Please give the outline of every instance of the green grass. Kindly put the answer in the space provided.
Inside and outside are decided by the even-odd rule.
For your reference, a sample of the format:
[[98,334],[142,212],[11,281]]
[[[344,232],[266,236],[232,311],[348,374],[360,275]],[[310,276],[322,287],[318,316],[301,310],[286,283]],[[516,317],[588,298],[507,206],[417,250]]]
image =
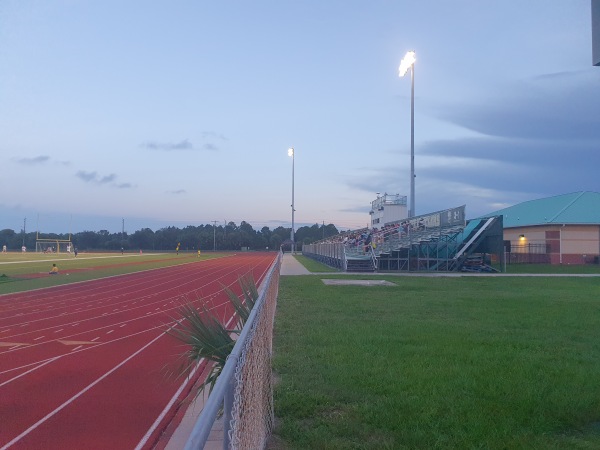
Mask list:
[[335,272],[338,270],[318,262],[313,259],[307,257],[299,254],[293,255],[309,272],[316,273],[331,272]]
[[509,264],[507,267],[507,273],[522,274],[520,273],[539,274],[600,274],[600,265],[595,264],[577,265],[562,265],[540,264]]
[[[187,263],[224,256],[222,253],[202,253],[200,260],[195,253],[147,253],[141,254],[131,253],[123,255],[119,253],[80,253],[76,259],[73,255],[63,254],[46,255],[37,253],[10,253],[0,255],[0,294],[4,294],[24,291],[123,274]],[[47,275],[54,262],[59,268],[59,275],[55,276]]]
[[275,414],[279,418],[274,441],[284,448],[355,449],[437,448],[535,449],[600,448],[600,281],[594,278],[461,278],[373,277],[397,283],[396,287],[324,286],[318,276],[281,278],[275,330],[274,369],[279,381],[275,391]]

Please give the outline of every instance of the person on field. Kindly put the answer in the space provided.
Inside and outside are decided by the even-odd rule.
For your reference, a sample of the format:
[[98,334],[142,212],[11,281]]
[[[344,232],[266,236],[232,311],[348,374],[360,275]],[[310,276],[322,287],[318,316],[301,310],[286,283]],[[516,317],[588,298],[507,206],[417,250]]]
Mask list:
[[57,268],[56,264],[53,264],[51,271],[48,273],[51,275],[58,275],[58,266]]
[[3,244],[2,253],[7,253],[7,247],[8,246],[4,245]]
[[76,258],[78,254],[78,250],[77,247],[74,247],[74,255]]
[[199,259],[201,255],[201,251],[199,248],[197,252],[197,256]]

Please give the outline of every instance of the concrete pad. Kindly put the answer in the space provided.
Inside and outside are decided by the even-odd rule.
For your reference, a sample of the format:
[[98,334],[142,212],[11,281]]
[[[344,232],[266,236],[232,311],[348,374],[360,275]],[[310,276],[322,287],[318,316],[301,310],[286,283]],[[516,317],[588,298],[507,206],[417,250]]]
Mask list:
[[397,286],[397,284],[384,280],[372,280],[340,279],[322,279],[321,281],[326,285],[332,285],[336,286],[343,285],[368,286]]
[[280,275],[311,275],[311,273],[290,253],[283,254]]

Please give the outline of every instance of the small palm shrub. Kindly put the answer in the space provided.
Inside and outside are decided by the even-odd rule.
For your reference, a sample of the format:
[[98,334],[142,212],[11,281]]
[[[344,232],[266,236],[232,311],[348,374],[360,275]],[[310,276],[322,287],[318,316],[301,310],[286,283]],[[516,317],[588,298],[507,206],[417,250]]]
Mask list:
[[230,302],[235,310],[234,329],[227,329],[217,316],[203,304],[199,309],[195,307],[194,302],[186,301],[178,309],[180,319],[174,319],[178,323],[166,331],[187,346],[187,348],[178,358],[183,362],[177,372],[177,377],[187,376],[196,364],[203,358],[213,363],[208,376],[198,387],[196,396],[200,395],[208,385],[210,393],[223,369],[225,363],[235,344],[234,335],[239,335],[244,325],[247,321],[259,295],[254,279],[251,275],[239,277],[238,282],[242,290],[241,299],[230,288],[223,286]]

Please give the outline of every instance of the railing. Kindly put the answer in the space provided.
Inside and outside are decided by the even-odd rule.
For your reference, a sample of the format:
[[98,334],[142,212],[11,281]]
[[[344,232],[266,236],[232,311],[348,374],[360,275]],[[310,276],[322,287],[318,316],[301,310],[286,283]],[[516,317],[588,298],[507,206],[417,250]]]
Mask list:
[[223,408],[224,416],[224,432],[223,449],[236,449],[243,448],[256,449],[265,447],[274,422],[271,367],[273,324],[277,299],[281,259],[281,253],[270,269],[260,288],[260,295],[203,409],[193,429],[185,446],[185,450],[195,450],[204,448],[219,411]]

